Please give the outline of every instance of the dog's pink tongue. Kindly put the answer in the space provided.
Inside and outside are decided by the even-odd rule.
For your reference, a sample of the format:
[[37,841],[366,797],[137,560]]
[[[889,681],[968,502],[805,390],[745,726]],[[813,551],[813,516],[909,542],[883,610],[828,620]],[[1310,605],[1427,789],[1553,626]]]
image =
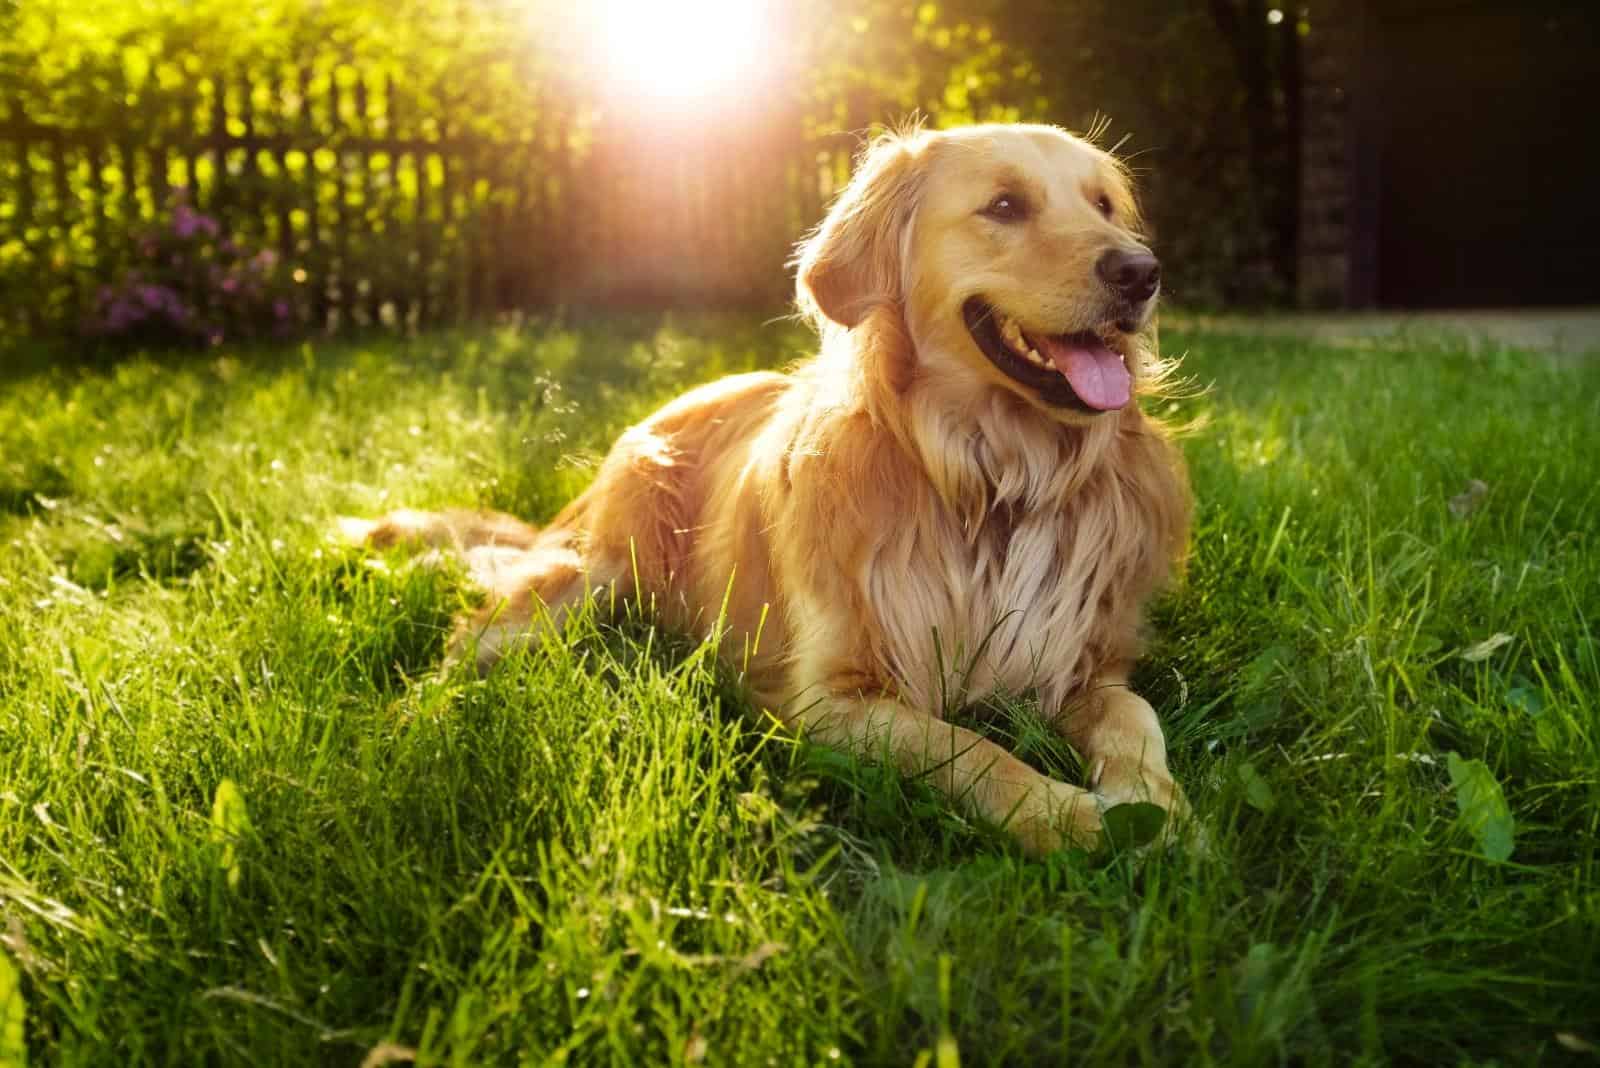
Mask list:
[[1078,398],[1091,408],[1102,410],[1121,409],[1131,400],[1132,377],[1121,357],[1092,335],[1053,335],[1044,339],[1043,348],[1056,367],[1067,379]]

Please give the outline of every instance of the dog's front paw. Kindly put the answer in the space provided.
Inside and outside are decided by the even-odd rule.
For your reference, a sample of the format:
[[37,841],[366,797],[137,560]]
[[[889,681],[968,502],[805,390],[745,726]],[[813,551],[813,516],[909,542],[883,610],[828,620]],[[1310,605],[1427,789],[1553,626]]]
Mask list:
[[1097,851],[1103,843],[1101,808],[1094,794],[1072,785],[1051,780],[1042,788],[1036,788],[1027,795],[1007,822],[1006,827],[1031,857],[1040,858],[1065,847]]

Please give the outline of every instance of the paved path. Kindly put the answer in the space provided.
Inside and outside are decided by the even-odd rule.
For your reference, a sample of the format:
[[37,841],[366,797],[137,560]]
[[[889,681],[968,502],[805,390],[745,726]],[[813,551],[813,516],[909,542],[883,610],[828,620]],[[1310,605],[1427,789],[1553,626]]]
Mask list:
[[1163,316],[1163,321],[1175,327],[1212,329],[1277,336],[1303,337],[1336,344],[1399,336],[1450,337],[1475,345],[1486,341],[1533,351],[1544,351],[1563,356],[1600,355],[1600,307],[1585,308],[1480,310],[1407,312],[1287,313],[1205,315],[1180,313]]

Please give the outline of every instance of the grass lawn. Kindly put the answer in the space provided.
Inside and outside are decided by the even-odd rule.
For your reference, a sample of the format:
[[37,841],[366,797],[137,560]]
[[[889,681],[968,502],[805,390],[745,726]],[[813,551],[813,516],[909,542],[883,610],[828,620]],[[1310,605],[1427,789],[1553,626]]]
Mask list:
[[[1200,508],[1188,582],[1157,605],[1141,682],[1167,723],[1175,770],[1209,829],[1211,851],[1031,861],[921,785],[762,730],[709,650],[635,620],[575,619],[567,641],[509,661],[489,679],[436,675],[447,621],[469,595],[458,576],[335,550],[324,537],[335,513],[479,503],[542,519],[573,495],[615,432],[691,382],[793,358],[810,343],[796,327],[721,319],[497,332],[133,359],[103,370],[0,370],[0,1065],[13,1066],[16,1013],[30,1062],[123,1064],[494,1063],[926,1063],[1563,1063],[1600,1039],[1600,366],[1417,343],[1343,349],[1197,333],[1164,338],[1207,391],[1176,406],[1206,423],[1185,440]],[[1060,775],[1075,771],[1021,699],[969,714]]]

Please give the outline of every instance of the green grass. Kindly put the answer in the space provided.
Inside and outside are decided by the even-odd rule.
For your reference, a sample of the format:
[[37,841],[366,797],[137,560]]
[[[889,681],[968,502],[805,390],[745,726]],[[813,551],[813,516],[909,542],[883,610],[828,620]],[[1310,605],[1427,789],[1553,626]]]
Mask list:
[[[511,660],[489,680],[435,676],[447,621],[469,595],[457,576],[349,555],[324,541],[333,514],[476,503],[543,519],[579,489],[615,432],[688,383],[797,356],[809,340],[792,326],[698,319],[665,329],[644,321],[131,360],[103,370],[0,370],[0,1064],[6,1061],[6,1011],[25,1010],[26,1053],[36,1063],[356,1063],[387,1042],[428,1063],[912,1063],[925,1050],[966,1063],[1516,1063],[1592,1059],[1571,1047],[1600,1042],[1600,645],[1593,627],[1600,602],[1600,366],[1417,342],[1342,350],[1201,334],[1165,339],[1207,391],[1176,408],[1207,423],[1185,440],[1200,505],[1188,582],[1157,605],[1141,683],[1167,722],[1175,769],[1207,826],[1211,850],[1113,858],[1068,854],[1033,863],[923,786],[762,730],[709,650],[636,619],[577,618],[566,641]],[[1021,702],[976,717],[1051,770],[1072,770]],[[1464,518],[1447,505],[1475,477],[1489,487]]]

